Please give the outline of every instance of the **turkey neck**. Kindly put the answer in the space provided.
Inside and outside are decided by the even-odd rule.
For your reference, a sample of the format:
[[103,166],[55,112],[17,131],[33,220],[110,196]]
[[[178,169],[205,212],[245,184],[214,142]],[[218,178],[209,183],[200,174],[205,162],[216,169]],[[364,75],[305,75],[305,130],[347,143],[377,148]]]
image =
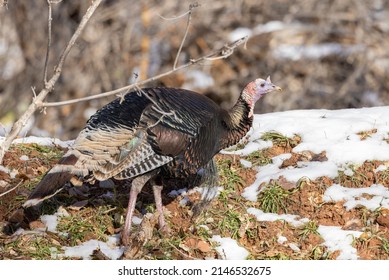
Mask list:
[[222,121],[223,131],[222,135],[220,139],[220,150],[236,144],[245,136],[252,126],[253,118],[252,113],[250,117],[251,106],[240,96],[236,104],[229,110],[222,110]]

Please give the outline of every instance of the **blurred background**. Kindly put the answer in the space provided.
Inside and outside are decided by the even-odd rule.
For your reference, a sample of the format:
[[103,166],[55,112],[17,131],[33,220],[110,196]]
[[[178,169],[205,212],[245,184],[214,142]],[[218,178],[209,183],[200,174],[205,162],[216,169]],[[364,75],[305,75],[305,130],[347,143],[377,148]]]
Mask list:
[[[231,106],[246,83],[258,77],[266,78],[270,74],[274,83],[284,88],[283,93],[270,95],[256,105],[256,113],[263,113],[296,109],[333,109],[389,105],[389,1],[381,0],[277,0],[269,1],[263,0],[207,1],[197,1],[200,6],[193,11],[191,26],[180,57],[179,64],[185,63],[191,58],[197,58],[245,35],[250,35],[246,48],[240,47],[227,59],[204,63],[173,74],[147,86],[164,86],[181,87],[198,91],[208,96],[226,108]],[[186,28],[187,17],[173,18],[185,13],[194,1],[153,0],[141,1],[119,0],[113,1],[105,0],[98,8],[67,59],[61,77],[46,101],[60,101],[92,95],[124,86],[134,81],[147,78],[171,69]],[[43,73],[47,40],[47,4],[46,0],[28,1],[9,0],[7,6],[0,7],[0,136],[15,121],[31,102],[33,95],[31,87],[38,93],[43,87]],[[100,107],[113,99],[113,97],[64,106],[47,108],[44,114],[38,112],[22,134],[57,137],[63,140],[74,139],[89,117]],[[52,42],[49,67],[49,79],[60,54],[73,33],[91,1],[63,1],[53,5]]]

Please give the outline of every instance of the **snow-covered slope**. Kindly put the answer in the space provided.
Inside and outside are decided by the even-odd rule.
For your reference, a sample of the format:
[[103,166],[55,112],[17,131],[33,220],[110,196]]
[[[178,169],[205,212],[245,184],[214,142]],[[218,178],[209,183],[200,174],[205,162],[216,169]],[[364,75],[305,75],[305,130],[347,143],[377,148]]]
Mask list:
[[[338,171],[348,172],[352,176],[352,171],[348,169],[348,165],[362,164],[363,162],[373,160],[386,161],[386,165],[382,165],[377,168],[376,172],[389,168],[389,106],[382,107],[355,109],[331,110],[302,110],[256,115],[252,130],[248,137],[249,143],[244,149],[233,151],[223,151],[223,153],[246,155],[256,150],[272,146],[267,142],[260,139],[264,133],[274,131],[289,137],[296,135],[301,136],[301,141],[292,151],[296,153],[310,151],[318,154],[324,152],[328,160],[320,162],[299,162],[296,168],[279,168],[283,161],[289,158],[292,154],[284,154],[273,158],[273,163],[257,168],[258,172],[254,183],[246,188],[242,194],[247,200],[256,201],[262,183],[267,183],[272,179],[277,179],[282,176],[287,180],[295,183],[302,178],[313,180],[321,176],[326,176],[332,178],[338,177]],[[348,210],[361,205],[373,210],[380,207],[389,208],[389,186],[374,185],[363,188],[348,188],[335,184],[327,189],[323,197],[323,201],[345,201],[344,205]],[[319,231],[330,250],[342,250],[337,259],[358,259],[355,248],[350,250],[351,236],[359,237],[363,232],[351,231],[342,231],[340,227],[320,226]],[[260,210],[250,208],[249,213],[256,215],[257,219],[270,221],[280,219],[291,222],[282,215],[264,213]],[[367,194],[371,196],[368,200],[362,194]]]

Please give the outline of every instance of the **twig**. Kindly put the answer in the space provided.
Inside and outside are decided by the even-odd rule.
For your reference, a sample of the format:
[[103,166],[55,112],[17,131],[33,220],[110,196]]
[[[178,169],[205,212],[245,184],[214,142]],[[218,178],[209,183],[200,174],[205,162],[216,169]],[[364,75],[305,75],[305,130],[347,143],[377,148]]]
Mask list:
[[20,186],[23,182],[23,180],[21,180],[17,185],[10,189],[0,194],[0,197],[4,196],[9,193],[11,192]]
[[47,83],[47,70],[50,52],[51,44],[51,37],[52,31],[51,27],[52,17],[52,11],[51,0],[47,0],[48,8],[48,38],[47,45],[45,62],[44,67],[44,75],[43,79],[44,83],[44,87]]
[[188,33],[191,22],[192,10],[200,5],[197,3],[193,3],[195,4],[190,4],[188,12],[188,15],[186,29],[182,40],[179,48],[174,62],[173,69],[177,69],[176,68],[178,61],[180,55],[185,41]]
[[192,59],[188,62],[178,67],[142,81],[137,82],[118,89],[94,95],[65,101],[57,102],[48,102],[40,104],[41,107],[50,107],[67,105],[76,103],[86,101],[92,100],[118,94],[127,94],[130,90],[140,86],[154,81],[162,78],[171,74],[207,60],[212,60],[225,58],[231,55],[236,48],[242,44],[245,44],[249,36],[246,36],[241,38],[236,41],[226,45],[219,49],[210,53],[210,54],[204,56],[196,59]]
[[61,55],[58,64],[56,65],[54,73],[50,80],[45,84],[45,86],[39,93],[22,116],[15,122],[10,131],[6,136],[0,148],[0,164],[2,163],[5,153],[13,141],[30,118],[35,112],[38,108],[42,108],[43,101],[46,97],[53,89],[55,84],[59,78],[62,71],[62,68],[67,56],[78,38],[96,9],[98,7],[102,0],[94,0],[86,12],[81,21],[75,32],[69,41]]
[[159,14],[157,14],[160,18],[167,21],[176,20],[181,18],[187,15],[190,11],[186,11],[186,12],[178,16],[174,16],[169,18],[163,16]]
[[185,253],[178,249],[175,245],[168,241],[167,242],[168,244],[174,248],[172,249],[174,249],[180,254],[184,257],[185,257],[189,259],[196,260],[200,260],[197,258],[195,258]]
[[161,114],[161,116],[154,124],[149,126],[149,128],[151,128],[157,125],[163,120],[165,116],[173,116],[178,123],[183,123],[183,120],[177,116],[176,112],[173,110],[169,112],[164,111],[154,99],[153,97],[149,96],[149,94],[139,87],[137,85],[136,88],[137,92],[138,92],[143,95],[153,103],[152,108],[157,112]]

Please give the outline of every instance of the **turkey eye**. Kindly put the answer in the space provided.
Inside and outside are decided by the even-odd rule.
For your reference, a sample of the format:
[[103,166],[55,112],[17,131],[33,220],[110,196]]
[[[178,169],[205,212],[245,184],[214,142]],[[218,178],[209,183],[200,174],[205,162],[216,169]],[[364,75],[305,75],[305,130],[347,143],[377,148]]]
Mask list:
[[266,85],[263,83],[261,83],[260,86],[263,87]]

